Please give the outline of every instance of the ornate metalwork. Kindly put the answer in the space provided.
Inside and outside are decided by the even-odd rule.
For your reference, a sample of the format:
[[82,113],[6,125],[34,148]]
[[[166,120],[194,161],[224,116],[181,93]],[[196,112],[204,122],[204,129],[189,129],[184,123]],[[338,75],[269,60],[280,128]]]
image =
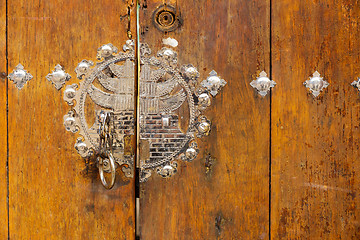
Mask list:
[[[190,64],[178,68],[177,53],[172,49],[164,47],[155,56],[151,56],[151,51],[147,44],[140,44],[140,50],[141,68],[139,89],[140,109],[140,140],[148,154],[140,155],[140,182],[146,181],[154,171],[163,177],[169,177],[177,172],[177,159],[185,161],[194,161],[199,151],[196,142],[197,138],[210,134],[211,122],[201,113],[211,105],[211,98],[216,96],[221,88],[225,86],[226,81],[220,78],[214,70],[207,79],[198,84],[200,75],[196,68]],[[122,169],[126,176],[131,177],[133,170],[133,155],[127,152],[125,138],[134,134],[134,50],[134,42],[129,40],[123,47],[124,52],[117,53],[117,48],[110,44],[104,45],[98,49],[97,57],[104,60],[94,65],[91,61],[83,60],[76,69],[78,78],[83,79],[80,83],[67,86],[64,93],[64,100],[70,105],[76,104],[73,109],[64,116],[64,123],[66,130],[79,133],[82,137],[78,138],[75,147],[81,156],[88,157],[95,153],[102,152],[100,148],[99,127],[102,120],[101,114],[111,113],[110,120],[112,124],[111,132],[112,140],[109,146],[114,160]],[[183,118],[179,114],[183,108],[189,108],[186,125],[178,123]],[[95,120],[90,124],[86,113],[86,106],[94,106],[87,110],[93,111]],[[106,162],[108,167],[111,162]],[[98,163],[103,162],[99,158]]]
[[[173,49],[165,47],[158,52],[155,57],[151,56],[151,51],[146,44],[142,44],[140,49],[143,49],[141,56],[142,64],[140,78],[140,140],[148,143],[148,147],[149,155],[140,159],[140,181],[144,183],[151,175],[151,170],[156,169],[156,172],[163,177],[170,177],[177,172],[177,165],[176,160],[180,159],[184,161],[193,161],[197,156],[199,151],[196,142],[197,138],[205,136],[210,133],[211,123],[202,113],[211,103],[211,98],[216,96],[226,83],[215,71],[211,71],[210,75],[206,79],[199,83],[200,74],[193,65],[189,64],[178,67],[178,55]],[[179,123],[180,119],[185,116],[179,116],[178,113],[181,108],[189,108],[189,113],[187,126],[180,128]]]
[[62,66],[58,64],[55,67],[55,68],[52,73],[49,73],[46,77],[47,80],[53,83],[56,89],[59,90],[60,90],[67,80],[68,81],[71,77],[71,76],[63,70]]
[[329,86],[329,83],[323,79],[318,71],[315,71],[310,79],[305,81],[304,84],[310,91],[314,97],[320,96],[319,95],[321,91]]
[[269,79],[265,71],[262,71],[257,79],[252,81],[250,84],[253,88],[255,88],[262,97],[266,96],[268,92],[269,92],[271,88],[275,87],[276,83],[275,81]]
[[360,93],[360,78],[356,79],[358,80],[352,82],[351,85],[355,87],[356,89],[357,87],[357,89]]
[[[78,132],[80,136],[77,140],[74,147],[82,157],[87,158],[96,155],[101,178],[103,185],[107,188],[111,188],[114,182],[114,171],[112,161],[116,162],[115,167],[121,167],[126,177],[132,177],[133,173],[133,153],[128,150],[130,144],[127,138],[134,134],[134,59],[134,46],[133,42],[128,40],[123,49],[126,51],[116,54],[118,49],[111,44],[106,44],[99,48],[97,52],[97,57],[100,61],[95,65],[92,61],[86,60],[82,60],[75,69],[78,78],[81,79],[80,84],[74,84],[66,86],[64,93],[64,100],[73,107],[64,117],[64,125],[67,131]],[[108,149],[104,150],[101,143],[100,127],[103,122],[103,116],[111,113],[111,129],[110,134],[113,140],[109,144]],[[108,172],[112,174],[112,179],[108,185],[104,179],[104,172]],[[93,120],[88,118],[93,115]]]
[[14,83],[18,89],[22,89],[27,82],[33,78],[33,76],[24,69],[23,65],[22,65],[19,63],[13,71],[13,72],[8,75],[9,80],[13,81]]

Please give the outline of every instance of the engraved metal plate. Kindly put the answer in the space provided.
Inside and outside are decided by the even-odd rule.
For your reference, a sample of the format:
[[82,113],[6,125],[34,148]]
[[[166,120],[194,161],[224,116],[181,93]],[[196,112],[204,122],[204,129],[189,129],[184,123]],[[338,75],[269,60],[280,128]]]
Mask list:
[[263,97],[267,95],[271,88],[275,87],[276,83],[275,81],[269,79],[265,71],[262,71],[257,79],[252,81],[250,84],[252,87],[256,89],[259,94]]
[[[141,57],[140,88],[139,94],[140,104],[140,145],[145,154],[140,154],[140,182],[146,181],[154,171],[163,177],[171,177],[177,170],[177,160],[194,161],[199,151],[195,140],[210,134],[211,122],[201,113],[211,105],[212,98],[216,96],[221,88],[227,83],[216,74],[213,70],[209,76],[199,84],[200,75],[196,68],[190,64],[178,67],[177,53],[173,49],[164,47],[153,56],[147,44],[140,44]],[[116,54],[117,48],[110,44],[104,45],[98,49],[98,59],[104,59],[95,65],[90,61],[86,60],[81,61],[76,69],[77,77],[83,80],[78,84],[67,85],[64,94],[64,100],[70,105],[76,105],[64,117],[64,124],[67,131],[77,132],[81,135],[76,142],[75,147],[82,157],[88,157],[97,152],[99,144],[99,136],[97,130],[99,126],[99,113],[106,111],[111,112],[113,116],[114,134],[115,143],[112,147],[115,160],[119,166],[124,166],[122,170],[129,176],[131,176],[134,161],[133,156],[125,152],[126,136],[134,134],[134,58],[134,42],[129,40],[123,47],[124,51]],[[88,119],[89,111],[95,116],[92,122]],[[188,112],[188,116],[181,116],[181,112]],[[94,107],[86,109],[90,105]]]
[[[97,57],[100,61],[94,66],[94,62],[87,60],[82,60],[75,69],[78,78],[83,80],[78,84],[67,85],[64,94],[64,99],[69,105],[74,106],[64,117],[64,125],[67,131],[75,132],[79,132],[80,137],[78,137],[74,147],[82,157],[87,158],[93,155],[99,150],[99,131],[101,113],[106,112],[111,112],[113,117],[112,122],[114,126],[114,132],[112,132],[115,140],[112,144],[112,153],[116,163],[121,166],[125,176],[132,177],[133,173],[133,154],[126,149],[128,144],[127,137],[134,134],[134,58],[134,50],[132,41],[128,41],[124,47],[126,51],[116,54],[118,50],[111,44],[106,44],[100,47],[97,52]],[[94,116],[90,119],[89,120],[89,116]]]
[[319,72],[315,71],[310,79],[305,81],[304,84],[310,91],[314,97],[320,96],[319,95],[321,91],[329,86],[329,83],[322,78]]

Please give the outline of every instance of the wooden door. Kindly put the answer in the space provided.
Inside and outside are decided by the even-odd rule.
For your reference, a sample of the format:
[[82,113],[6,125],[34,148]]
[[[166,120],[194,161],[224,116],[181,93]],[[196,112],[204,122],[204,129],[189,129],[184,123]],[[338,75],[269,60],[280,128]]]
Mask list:
[[[358,90],[350,84],[360,76],[359,58],[360,49],[358,45],[360,4],[356,0],[278,1],[225,0],[221,1],[158,0],[84,1],[30,1],[0,0],[0,239],[350,239],[360,239],[359,206],[359,126],[360,98]],[[119,169],[116,173],[116,181],[113,189],[107,191],[101,184],[96,163],[79,156],[74,148],[76,136],[64,130],[63,117],[70,109],[63,99],[64,87],[58,91],[46,77],[58,63],[73,77],[65,84],[79,83],[74,70],[79,62],[84,59],[96,62],[97,48],[110,42],[120,49],[129,37],[134,38],[137,51],[134,82],[140,86],[134,90],[134,100],[138,100],[135,122],[138,147],[133,150],[140,162],[134,178],[127,178]],[[157,57],[163,46],[177,53],[177,68],[191,64],[198,70],[197,85],[201,84],[213,70],[227,82],[202,112],[211,123],[211,134],[196,139],[198,154],[194,161],[184,161],[177,155],[177,174],[163,179],[160,168],[155,168],[143,183],[143,167],[154,151],[156,157],[163,156],[162,150],[152,148],[141,134],[144,118],[142,91],[147,69],[142,54]],[[249,85],[263,71],[278,84],[263,97]],[[316,98],[303,84],[317,70],[329,84]],[[7,78],[20,62],[33,77],[20,89]],[[174,115],[181,134],[185,133],[190,114],[186,104],[167,115]],[[163,39],[177,39],[178,46],[164,45]],[[169,28],[174,20],[176,26]]]
[[[1,14],[1,19],[7,22],[6,26],[8,71],[9,74],[20,62],[33,77],[20,91],[11,80],[7,82],[8,124],[2,125],[1,131],[8,131],[7,188],[1,186],[1,193],[8,191],[8,216],[1,214],[1,238],[20,239],[134,239],[135,231],[135,180],[119,177],[114,190],[108,191],[101,186],[96,167],[84,161],[74,150],[75,137],[64,129],[62,118],[70,108],[63,100],[63,88],[60,92],[45,78],[59,63],[72,77],[68,83],[78,82],[74,69],[82,59],[96,60],[96,50],[104,43],[123,43],[127,38],[128,21],[127,16],[128,6],[125,2],[103,1],[80,1],[8,1],[0,7],[7,6],[7,14]],[[5,97],[1,97],[1,108],[5,110]],[[5,166],[5,160],[1,167],[1,177]],[[1,210],[5,200],[1,194]],[[135,18],[134,11],[131,11],[130,18]],[[131,30],[135,33],[135,25],[131,25]],[[1,31],[2,42],[5,35]],[[2,80],[2,89],[6,89]],[[1,182],[5,187],[7,181]],[[4,121],[1,113],[1,124]],[[10,222],[7,228],[6,219]],[[0,135],[2,142],[4,133]],[[3,155],[6,155],[6,151],[1,151]],[[2,55],[1,62],[5,61]]]
[[[359,156],[359,92],[350,84],[360,76],[359,60],[360,50],[358,43],[360,17],[360,6],[358,1],[323,1],[274,1],[272,7],[272,67],[273,77],[278,83],[278,87],[274,89],[272,98],[271,179],[271,238],[276,239],[360,239],[359,208],[359,173],[360,169]],[[302,85],[317,70],[329,84],[327,88],[316,98]]]
[[[178,66],[190,64],[197,68],[200,74],[199,83],[207,78],[213,69],[228,83],[212,101],[211,106],[202,113],[213,123],[210,135],[197,140],[200,152],[195,161],[189,163],[179,160],[178,172],[172,177],[165,180],[155,174],[145,183],[140,184],[140,235],[142,239],[267,239],[269,234],[269,175],[270,97],[262,98],[248,85],[262,70],[270,72],[269,61],[270,46],[269,37],[269,22],[270,6],[268,1],[182,1],[167,1],[165,6],[163,1],[147,1],[140,7],[140,41],[148,43],[151,49],[156,52],[163,47],[162,40],[170,37],[178,40],[178,46],[174,49],[178,54]],[[170,32],[162,31],[157,28],[152,15],[159,7],[167,7],[183,20],[180,27]]]

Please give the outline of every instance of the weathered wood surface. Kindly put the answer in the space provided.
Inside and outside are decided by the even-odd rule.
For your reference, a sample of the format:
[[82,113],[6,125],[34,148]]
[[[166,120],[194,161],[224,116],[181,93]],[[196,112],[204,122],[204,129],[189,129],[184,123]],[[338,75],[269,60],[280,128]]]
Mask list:
[[[360,146],[360,99],[358,91],[349,84],[360,76],[360,66],[359,62],[360,50],[359,42],[360,4],[356,0],[344,1],[326,0],[314,1],[307,0],[303,1],[273,1],[272,18],[272,54],[273,78],[278,84],[273,93],[272,110],[272,155],[271,196],[271,239],[360,239],[360,210],[359,183],[360,166],[359,162]],[[319,71],[331,85],[315,100],[302,84],[315,70]]]
[[[8,1],[9,19],[9,69],[13,70],[19,62],[35,77],[19,91],[14,84],[9,83],[9,142],[10,208],[10,239],[134,239],[135,233],[134,179],[122,178],[120,173],[114,190],[108,191],[101,186],[96,167],[90,167],[87,172],[84,160],[74,151],[75,135],[65,131],[63,124],[63,117],[70,107],[63,101],[63,91],[57,91],[45,77],[59,63],[73,76],[69,83],[78,82],[74,69],[83,58],[96,62],[97,47],[110,42],[121,48],[126,39],[127,18],[119,19],[128,13],[126,1],[84,1],[80,0],[59,2],[54,0],[46,1],[20,1]],[[0,175],[2,184],[3,179],[4,163],[1,159]],[[132,11],[133,33],[135,25],[134,11]],[[6,221],[0,220],[1,229],[6,225]],[[1,212],[4,203],[0,201]],[[0,144],[4,140],[1,133]],[[4,64],[1,58],[1,71]],[[3,114],[1,114],[1,123],[3,123]],[[3,96],[0,101],[2,107]]]
[[7,136],[7,124],[6,101],[7,97],[6,82],[7,69],[6,50],[6,0],[1,0],[0,3],[0,238],[3,239],[7,238],[8,234],[8,222],[7,199]]
[[[233,0],[221,1],[157,1],[146,1],[146,9],[143,5],[140,13],[141,41],[148,43],[154,55],[161,47],[162,38],[173,37],[179,41],[179,46],[175,49],[178,53],[178,65],[191,63],[199,70],[202,80],[206,78],[211,70],[216,70],[228,83],[215,99],[205,114],[213,123],[211,135],[198,141],[201,154],[191,163],[179,162],[178,173],[170,179],[164,180],[155,173],[148,182],[141,184],[140,201],[140,234],[143,239],[267,239],[269,228],[269,115],[270,104],[269,96],[262,98],[253,90],[249,84],[261,70],[269,71],[269,1],[237,1]],[[156,7],[164,3],[176,6],[184,21],[182,27],[174,32],[164,33],[156,29],[151,21],[151,16]],[[208,171],[206,160],[208,155],[215,159]]]

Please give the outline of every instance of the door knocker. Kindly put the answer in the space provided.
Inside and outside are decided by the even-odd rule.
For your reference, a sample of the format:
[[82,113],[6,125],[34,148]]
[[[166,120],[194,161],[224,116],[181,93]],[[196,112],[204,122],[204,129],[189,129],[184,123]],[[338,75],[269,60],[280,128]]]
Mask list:
[[[211,71],[208,77],[198,84],[199,73],[193,65],[189,64],[177,67],[177,54],[173,49],[164,47],[155,56],[151,56],[151,51],[147,44],[142,43],[140,49],[141,69],[139,79],[140,119],[139,124],[141,152],[145,153],[140,155],[140,182],[147,181],[153,170],[163,177],[171,177],[177,170],[177,159],[190,162],[195,159],[199,151],[196,143],[196,139],[210,134],[211,122],[202,114],[210,105],[212,100],[226,84],[225,80],[221,79],[215,71]],[[68,85],[64,92],[64,100],[70,105],[75,106],[64,117],[64,123],[66,130],[73,132],[79,132],[80,136],[75,143],[75,148],[82,157],[98,156],[99,171],[102,183],[107,188],[111,188],[115,178],[115,168],[120,166],[127,177],[133,177],[134,159],[133,151],[128,151],[126,138],[134,134],[134,85],[135,81],[134,70],[135,53],[133,40],[128,40],[119,54],[118,49],[111,44],[104,45],[98,49],[98,59],[103,60],[94,65],[93,61],[85,60],[81,61],[75,70],[78,78],[83,80],[78,84]],[[111,182],[107,182],[104,177],[104,172],[111,172]],[[184,112],[188,112],[187,117],[180,114]],[[92,114],[94,118],[89,119]]]

